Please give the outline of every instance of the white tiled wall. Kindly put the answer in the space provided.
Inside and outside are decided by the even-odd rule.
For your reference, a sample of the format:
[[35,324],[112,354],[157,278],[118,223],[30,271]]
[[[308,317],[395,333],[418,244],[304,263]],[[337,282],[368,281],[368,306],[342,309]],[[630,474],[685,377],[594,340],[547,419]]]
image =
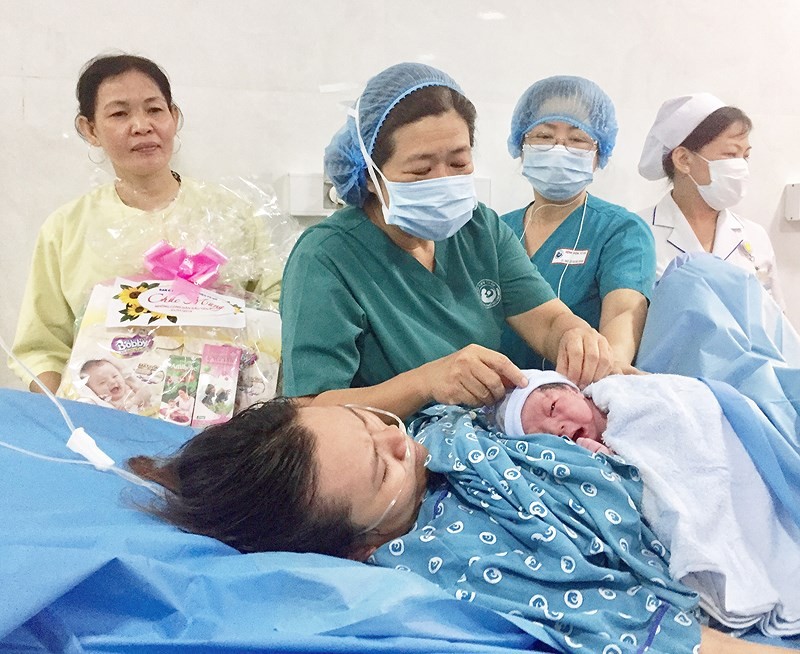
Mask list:
[[[492,180],[494,206],[500,213],[525,203],[530,190],[504,149],[508,123],[516,99],[531,82],[551,74],[577,74],[596,80],[616,102],[620,128],[617,147],[608,168],[597,176],[592,192],[636,210],[658,199],[666,185],[643,181],[635,172],[642,141],[660,103],[667,97],[705,89],[744,109],[754,120],[751,188],[739,211],[767,227],[778,254],[792,321],[800,326],[800,226],[783,221],[783,185],[800,180],[800,4],[795,1],[697,0],[402,0],[229,0],[139,0],[132,4],[93,0],[4,0],[0,12],[0,261],[0,334],[10,342],[36,231],[49,212],[87,189],[95,172],[72,125],[75,109],[74,86],[80,66],[95,54],[116,49],[150,56],[168,71],[186,119],[174,167],[185,174],[211,180],[234,174],[257,174],[272,181],[289,172],[319,172],[323,147],[345,118],[339,103],[353,99],[368,76],[397,61],[422,60],[444,69],[458,80],[478,108],[477,173]],[[5,369],[0,370],[0,385],[18,385]]]

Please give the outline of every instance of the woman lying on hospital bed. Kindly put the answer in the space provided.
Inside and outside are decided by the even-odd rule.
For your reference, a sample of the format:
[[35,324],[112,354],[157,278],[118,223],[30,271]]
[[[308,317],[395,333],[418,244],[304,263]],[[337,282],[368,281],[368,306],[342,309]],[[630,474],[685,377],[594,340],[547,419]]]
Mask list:
[[[279,399],[193,437],[174,457],[160,461],[144,458],[130,460],[133,470],[172,489],[152,511],[185,530],[214,537],[245,552],[277,550],[309,551],[364,560],[421,574],[458,597],[518,617],[543,640],[566,652],[580,644],[588,651],[619,652],[648,645],[653,652],[698,651],[697,593],[670,577],[667,549],[640,515],[643,489],[639,469],[617,457],[596,455],[559,436],[515,437],[493,431],[482,413],[455,407],[432,407],[411,425],[412,442],[396,426],[387,427],[370,409],[343,406],[309,407]],[[770,325],[758,283],[726,263],[711,259],[690,262],[664,278],[656,290],[640,357],[648,370],[684,367],[680,372],[695,374],[697,365],[710,377],[730,382],[753,399],[764,414],[747,432],[744,444],[780,506],[797,521],[798,508],[787,506],[796,483],[792,466],[798,457],[792,439],[800,405],[792,394],[800,369],[800,342],[782,318]],[[592,394],[599,407],[610,410],[604,428],[611,447],[623,451],[625,438],[614,437],[616,420],[638,425],[636,410],[656,400],[651,394],[617,407],[599,385]],[[702,652],[774,651],[731,639],[712,629],[702,628]],[[707,380],[730,423],[743,424],[744,412],[711,381]],[[662,433],[637,439],[677,460],[678,450]],[[702,512],[708,532],[715,531],[719,506],[709,506],[710,493],[703,496]],[[690,406],[714,406],[692,383]],[[694,465],[709,459],[703,430]],[[736,500],[750,490],[737,479]],[[662,404],[676,408],[682,401],[662,396]],[[645,384],[651,377],[630,377],[628,383]],[[702,604],[710,610],[713,602],[704,589]],[[765,453],[780,452],[781,442],[786,449],[772,462]],[[745,519],[767,521],[757,510]],[[663,483],[674,489],[680,486],[667,476]],[[760,620],[780,631],[778,620]],[[672,544],[685,535],[673,529]],[[734,511],[747,510],[745,503],[733,505]]]
[[[530,620],[542,630],[544,640],[565,652],[580,645],[588,651],[620,652],[650,642],[650,652],[694,652],[702,634],[695,614],[699,601],[694,591],[670,578],[668,551],[640,516],[642,487],[637,468],[613,457],[597,456],[557,436],[511,437],[492,430],[480,413],[459,407],[435,406],[411,425],[415,440],[408,439],[401,421],[388,427],[372,408],[352,406],[315,407],[281,399],[247,411],[194,437],[173,457],[162,462],[140,457],[128,462],[137,473],[171,489],[154,512],[183,529],[217,538],[245,552],[282,550],[331,554],[416,572],[460,598]],[[732,640],[704,627],[702,652],[772,651]]]

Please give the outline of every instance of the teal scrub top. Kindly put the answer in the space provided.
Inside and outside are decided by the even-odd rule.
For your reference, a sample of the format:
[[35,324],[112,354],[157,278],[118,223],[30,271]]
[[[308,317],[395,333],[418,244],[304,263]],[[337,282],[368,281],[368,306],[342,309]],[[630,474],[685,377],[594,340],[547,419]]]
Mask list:
[[[595,328],[599,328],[602,300],[610,292],[619,289],[631,289],[639,292],[649,300],[655,280],[656,263],[654,239],[648,225],[638,216],[621,207],[588,194],[583,227],[578,238],[584,206],[580,205],[567,217],[541,246],[531,259],[553,290],[557,290],[562,273],[560,299],[576,314]],[[553,368],[554,366],[532,350],[511,329],[506,328],[502,336],[501,351],[521,368]],[[523,238],[523,221],[527,206],[502,216],[501,220],[512,229],[518,240]],[[565,264],[561,261],[572,261],[565,271]]]
[[372,386],[475,343],[498,351],[506,318],[527,311],[555,297],[551,289],[531,263],[519,241],[493,211],[479,203],[470,221],[450,238],[436,243],[434,272],[430,272],[411,255],[394,244],[358,207],[345,207],[301,235],[286,264],[281,292],[283,391],[286,396],[312,395],[331,389]]

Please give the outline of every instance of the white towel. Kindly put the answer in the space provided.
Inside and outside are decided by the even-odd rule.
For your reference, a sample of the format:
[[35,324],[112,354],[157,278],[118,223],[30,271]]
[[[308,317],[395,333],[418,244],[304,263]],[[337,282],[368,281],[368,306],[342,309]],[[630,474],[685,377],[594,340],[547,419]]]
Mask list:
[[721,623],[736,629],[756,626],[769,637],[800,633],[800,529],[775,508],[770,493],[709,388],[697,379],[663,374],[644,376],[614,376],[596,382],[584,391],[609,416],[604,440],[614,451],[639,468],[644,484],[642,512],[664,545],[671,550],[670,573],[700,594],[702,607]]

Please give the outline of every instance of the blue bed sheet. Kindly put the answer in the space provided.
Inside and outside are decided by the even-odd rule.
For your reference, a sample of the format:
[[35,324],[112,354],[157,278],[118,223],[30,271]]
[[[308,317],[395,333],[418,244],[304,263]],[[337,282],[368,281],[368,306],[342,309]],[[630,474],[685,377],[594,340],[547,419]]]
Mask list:
[[[134,502],[146,500],[149,494],[114,475],[83,466],[51,463],[0,448],[0,575],[0,651],[90,653],[233,652],[515,652],[536,649],[535,639],[495,612],[453,599],[423,578],[326,556],[279,553],[242,555],[216,540],[181,532],[135,509]],[[64,402],[76,424],[83,426],[118,463],[130,455],[168,453],[191,434],[191,430],[103,408]],[[69,433],[55,407],[42,396],[0,389],[1,440],[50,456],[75,457],[64,446]]]

